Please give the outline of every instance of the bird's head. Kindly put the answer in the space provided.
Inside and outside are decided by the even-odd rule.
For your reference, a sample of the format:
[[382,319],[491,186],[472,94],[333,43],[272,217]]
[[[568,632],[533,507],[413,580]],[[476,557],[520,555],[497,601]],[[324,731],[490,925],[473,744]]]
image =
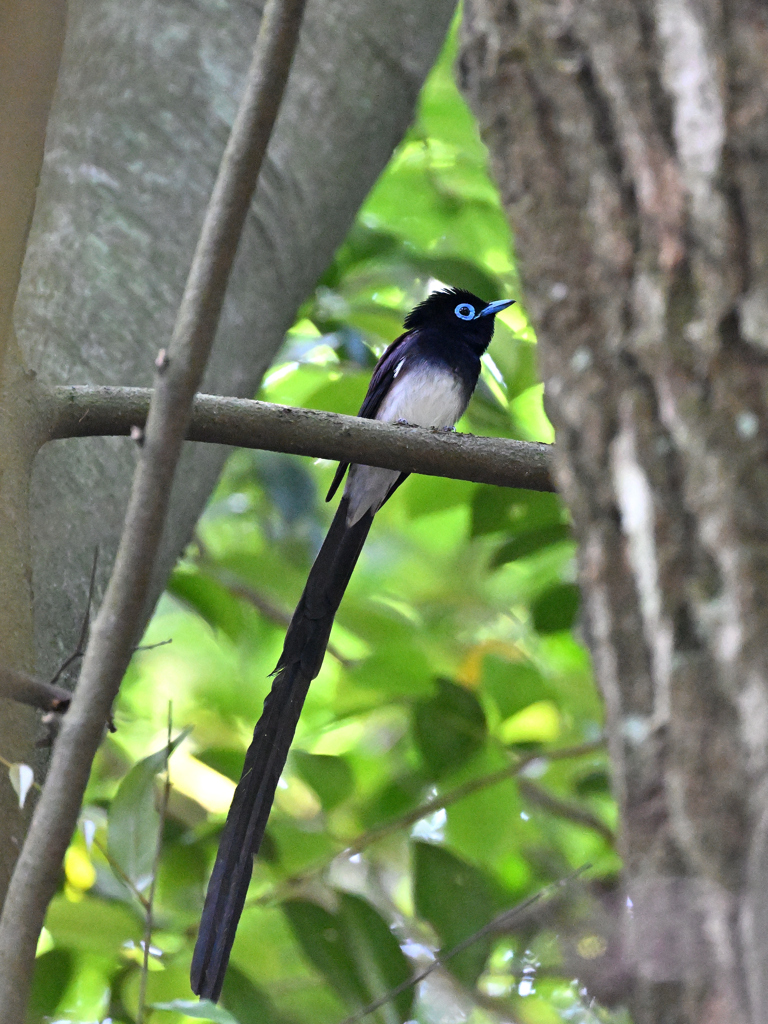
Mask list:
[[493,337],[495,314],[513,304],[514,300],[500,300],[488,303],[466,290],[452,288],[434,292],[412,310],[405,319],[404,325],[407,331],[426,328],[436,328],[454,337],[458,337],[480,352],[485,351]]

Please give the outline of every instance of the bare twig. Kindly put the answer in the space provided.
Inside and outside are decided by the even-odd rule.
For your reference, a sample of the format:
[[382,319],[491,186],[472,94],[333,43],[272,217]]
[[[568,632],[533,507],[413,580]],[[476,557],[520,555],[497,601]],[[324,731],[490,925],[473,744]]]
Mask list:
[[438,810],[444,809],[481,790],[487,789],[521,773],[532,762],[540,760],[557,760],[581,757],[597,751],[604,747],[604,739],[570,747],[530,754],[502,769],[468,781],[445,794],[434,796],[416,808],[391,822],[363,834],[347,849],[350,854],[359,853],[368,846],[397,831],[407,828]]
[[[277,605],[266,595],[239,580],[232,574],[218,568],[213,561],[209,561],[204,554],[198,563],[205,573],[209,575],[232,595],[246,601],[267,619],[283,627],[287,627],[291,619],[291,612],[284,608]],[[354,663],[344,656],[333,643],[329,642],[327,650],[338,662],[346,667],[350,667]]]
[[88,636],[95,584],[96,573],[98,561],[99,549],[97,544],[94,550],[87,600],[80,633],[75,651],[63,662],[50,681],[52,685],[56,683],[62,675],[73,662],[83,656]]
[[[64,714],[69,708],[72,697],[72,692],[64,688],[37,678],[27,673],[0,665],[0,697],[35,707],[45,712]],[[171,638],[159,642],[135,647],[133,652],[141,652],[155,649],[172,643]],[[81,652],[70,656],[53,678],[56,679],[75,658],[81,656]],[[110,717],[107,723],[110,731],[116,731]]]
[[71,699],[71,693],[65,689],[40,680],[24,672],[0,665],[0,696],[38,708],[44,711],[62,713],[68,709]]
[[231,267],[296,46],[305,0],[268,0],[241,102],[208,207],[167,355],[156,362],[157,377],[119,549],[104,600],[91,632],[79,680],[52,759],[50,771],[10,883],[0,923],[0,1024],[15,1024],[24,1019],[37,941],[49,901],[56,889],[61,862],[75,826],[93,757],[145,618],[153,569],[162,535],[174,472],[191,415],[192,401],[203,374],[217,326]]
[[171,787],[168,762],[171,753],[172,735],[172,705],[169,701],[167,741],[165,764],[165,777],[159,811],[158,831],[150,889],[145,909],[145,927],[143,949],[143,960],[140,981],[138,1005],[136,1024],[143,1024],[146,1007],[146,992],[149,970],[149,961],[153,924],[153,910],[162,846],[164,827]]
[[436,957],[428,966],[411,978],[390,990],[384,995],[343,1021],[342,1024],[355,1024],[411,987],[419,983],[440,967],[488,934],[508,930],[511,923],[520,915],[524,913],[533,905],[560,892],[592,866],[587,864],[577,869],[569,875],[546,887],[509,910],[503,912],[445,953]]
[[[193,440],[289,453],[477,482],[542,491],[554,491],[550,470],[552,445],[425,429],[250,400],[197,395],[187,437]],[[50,388],[47,404],[48,438],[103,435],[129,435],[131,427],[144,422],[151,395],[151,389],[80,386]]]
[[[386,837],[408,828],[420,820],[465,798],[521,774],[534,761],[563,760],[585,756],[605,748],[605,740],[601,739],[573,746],[530,754],[495,772],[472,779],[444,794],[438,794],[406,813],[381,826],[364,832],[341,852],[353,856]],[[278,887],[247,902],[247,906],[261,905],[283,898],[283,894],[291,892],[295,887],[325,871],[336,855],[314,868],[283,880]]]
[[518,784],[520,795],[530,803],[538,806],[552,814],[593,830],[603,837],[610,846],[615,848],[616,836],[607,824],[589,809],[572,802],[561,799],[548,792],[542,787],[527,779],[521,779]]
[[134,653],[139,652],[144,652],[154,650],[169,645],[174,641],[171,637],[164,640],[150,644],[140,645],[134,648]]
[[138,889],[124,870],[112,856],[107,848],[94,836],[92,843],[95,848],[100,852],[107,862],[110,868],[119,880],[123,882],[133,895],[140,903],[146,912],[148,905],[148,899]]

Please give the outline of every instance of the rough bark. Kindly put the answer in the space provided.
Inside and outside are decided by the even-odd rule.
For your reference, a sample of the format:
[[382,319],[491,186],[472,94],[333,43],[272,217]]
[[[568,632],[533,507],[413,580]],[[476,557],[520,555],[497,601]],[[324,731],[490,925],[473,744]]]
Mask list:
[[[35,214],[15,309],[15,324],[23,360],[14,375],[8,372],[2,410],[13,418],[13,430],[33,443],[33,424],[18,411],[19,379],[28,370],[50,383],[149,384],[157,350],[167,343],[204,210],[237,104],[261,8],[248,0],[121,4],[103,0],[76,0],[71,8]],[[310,2],[299,53],[240,250],[204,388],[211,392],[251,397],[301,303],[330,260],[360,204],[410,121],[418,90],[439,49],[453,10],[453,0],[363,2],[350,6],[340,0]],[[25,475],[12,495],[4,474],[0,503],[24,541],[32,533],[35,659],[28,642],[1,647],[4,663],[48,675],[74,647],[85,603],[94,544],[101,545],[99,592],[113,560],[135,459],[135,446],[128,440],[94,439],[57,441],[37,456],[31,483],[31,525],[28,531]],[[162,554],[155,569],[154,597],[187,537],[219,471],[226,449],[188,445],[178,475]],[[0,754],[29,757],[32,725],[0,716]],[[1,578],[3,606],[20,601],[29,624],[29,565],[25,577]],[[5,835],[0,850],[12,849]]]
[[514,233],[526,301],[538,331],[548,411],[557,430],[554,477],[576,520],[585,627],[606,709],[616,794],[620,803],[627,889],[626,954],[634,979],[627,994],[635,1022],[762,1024],[768,1015],[768,311],[768,17],[758,0],[584,0],[468,0],[459,75],[479,117]]

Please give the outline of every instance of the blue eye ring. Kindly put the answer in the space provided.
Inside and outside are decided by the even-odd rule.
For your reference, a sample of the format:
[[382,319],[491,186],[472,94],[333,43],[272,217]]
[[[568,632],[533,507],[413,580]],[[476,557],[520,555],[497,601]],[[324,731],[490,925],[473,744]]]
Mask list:
[[461,319],[467,321],[474,319],[476,314],[473,306],[465,301],[457,305],[454,311],[456,316]]

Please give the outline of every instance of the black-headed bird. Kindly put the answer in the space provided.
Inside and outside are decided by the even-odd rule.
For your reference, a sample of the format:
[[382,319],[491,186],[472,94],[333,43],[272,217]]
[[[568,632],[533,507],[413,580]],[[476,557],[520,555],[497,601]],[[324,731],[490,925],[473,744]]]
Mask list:
[[[192,963],[191,982],[194,993],[217,1001],[252,873],[253,859],[260,847],[278,783],[310,683],[319,674],[337,610],[376,513],[409,474],[362,465],[340,464],[326,500],[331,499],[349,469],[343,496],[287,630],[272,689],[266,699],[228,815],[208,889]],[[482,356],[493,337],[495,314],[512,304],[513,299],[486,303],[466,290],[451,289],[433,293],[406,316],[404,333],[388,347],[376,365],[359,416],[389,422],[402,422],[429,428],[452,428],[466,409],[479,377]]]

